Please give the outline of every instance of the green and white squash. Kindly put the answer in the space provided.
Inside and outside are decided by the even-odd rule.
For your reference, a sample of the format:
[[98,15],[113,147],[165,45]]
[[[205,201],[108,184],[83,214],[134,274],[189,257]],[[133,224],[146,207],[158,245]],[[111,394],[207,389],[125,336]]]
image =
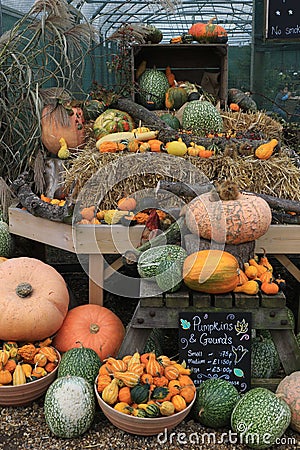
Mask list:
[[169,87],[168,79],[164,73],[158,70],[154,69],[146,69],[139,79],[139,103],[148,108],[150,102],[154,109],[163,109],[165,104],[165,94]]
[[222,118],[219,112],[213,104],[208,101],[195,100],[190,102],[185,106],[182,117],[182,128],[186,130],[190,131],[194,134],[200,136],[204,136],[209,133],[213,133],[213,134],[221,132],[223,129],[223,123]]
[[182,271],[184,261],[187,256],[186,252],[181,246],[175,245],[161,245],[163,246],[152,247],[147,250],[141,254],[138,260],[137,267],[139,275],[143,278],[151,278],[156,276],[167,271],[171,270],[172,266],[176,267],[180,267]]
[[280,359],[275,345],[272,339],[265,338],[261,336],[260,337],[252,339],[251,356],[251,374],[252,378],[272,378],[276,376],[279,370],[280,366]]
[[160,356],[164,353],[162,347],[162,345],[165,339],[162,329],[158,328],[153,328],[151,331],[149,336],[142,351],[142,353],[147,353],[151,352],[155,353],[156,356]]
[[158,274],[155,278],[156,282],[160,289],[164,292],[174,292],[180,289],[182,280],[182,265],[172,261],[161,261],[158,268]]
[[56,436],[64,438],[74,438],[80,436],[90,428],[94,419],[95,413],[95,401],[93,389],[90,383],[82,377],[74,376],[68,376],[56,379],[50,386],[47,391],[45,396],[44,407],[45,420],[52,433]]
[[93,386],[95,379],[97,376],[102,363],[97,353],[93,349],[84,347],[82,345],[79,347],[73,348],[65,352],[62,356],[60,364],[58,370],[58,377],[64,377],[69,375],[74,376],[79,376],[84,378]]
[[7,223],[3,221],[0,221],[0,256],[7,258],[11,257],[12,242],[12,238],[9,231],[9,227]]
[[226,427],[230,425],[231,414],[240,397],[239,393],[234,385],[228,381],[218,378],[213,378],[203,381],[196,390],[196,399],[193,408],[193,413],[196,421],[207,427],[216,428]]
[[286,402],[279,398],[270,390],[263,388],[254,388],[241,397],[234,408],[231,417],[231,426],[234,432],[238,433],[240,442],[251,448],[265,449],[273,445],[283,434],[289,425],[291,418],[291,413],[289,407]]

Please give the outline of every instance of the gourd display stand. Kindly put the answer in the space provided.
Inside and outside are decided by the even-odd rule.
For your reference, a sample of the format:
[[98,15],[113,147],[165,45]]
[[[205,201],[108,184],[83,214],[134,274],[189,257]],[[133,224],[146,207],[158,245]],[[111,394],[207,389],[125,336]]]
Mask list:
[[[141,297],[127,330],[125,338],[119,352],[120,357],[131,353],[133,349],[142,350],[150,333],[153,328],[178,329],[178,312],[212,311],[219,312],[225,311],[234,312],[252,312],[252,328],[257,329],[269,329],[277,349],[284,370],[287,375],[300,369],[300,351],[288,317],[286,306],[286,300],[284,294],[280,292],[274,296],[261,294],[251,295],[232,293],[220,295],[213,295],[190,291],[184,287],[178,292],[161,294],[155,283],[141,279]],[[252,386],[263,386],[274,390],[281,379],[252,379]]]
[[152,44],[136,45],[132,47],[132,76],[133,82],[136,78],[135,73],[140,63],[144,60],[147,62],[147,68],[155,68],[165,72],[166,66],[170,66],[175,76],[177,81],[188,81],[202,86],[208,92],[213,94],[220,99],[221,103],[225,103],[228,95],[227,89],[228,83],[228,55],[227,44],[202,44],[193,43],[189,44]]

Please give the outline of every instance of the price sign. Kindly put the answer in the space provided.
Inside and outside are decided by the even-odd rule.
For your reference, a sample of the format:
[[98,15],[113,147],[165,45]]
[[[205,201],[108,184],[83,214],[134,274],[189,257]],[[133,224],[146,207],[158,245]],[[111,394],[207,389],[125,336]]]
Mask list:
[[283,40],[290,39],[295,40],[300,38],[300,0],[266,0],[266,39],[272,39]]
[[179,314],[179,358],[186,361],[188,367],[192,369],[191,376],[196,386],[207,379],[212,378],[221,378],[231,382],[237,388],[239,392],[244,392],[250,389],[251,381],[251,313],[247,312],[183,312]]

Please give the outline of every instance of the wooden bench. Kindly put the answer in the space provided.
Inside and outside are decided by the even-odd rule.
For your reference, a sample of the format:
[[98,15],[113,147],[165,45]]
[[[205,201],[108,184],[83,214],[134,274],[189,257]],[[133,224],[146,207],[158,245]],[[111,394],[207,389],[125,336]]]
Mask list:
[[[168,329],[178,329],[178,312],[213,311],[217,312],[225,311],[232,312],[243,311],[252,312],[252,329],[269,329],[277,349],[285,374],[300,370],[300,350],[289,318],[284,294],[280,292],[274,296],[270,296],[260,293],[256,295],[236,294],[232,293],[219,295],[212,295],[200,293],[183,288],[175,293],[160,294],[153,282],[141,280],[141,297],[127,330],[125,338],[119,352],[120,357],[137,350],[141,352],[153,328]],[[272,388],[280,381],[276,380],[253,380],[253,385],[267,385]]]

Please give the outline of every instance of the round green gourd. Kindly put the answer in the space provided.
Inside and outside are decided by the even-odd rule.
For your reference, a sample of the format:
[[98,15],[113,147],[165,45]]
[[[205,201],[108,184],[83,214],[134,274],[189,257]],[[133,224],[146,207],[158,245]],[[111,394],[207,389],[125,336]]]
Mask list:
[[95,400],[92,386],[84,378],[76,376],[69,376],[56,379],[50,386],[47,391],[45,396],[44,407],[45,420],[52,433],[56,436],[64,438],[74,438],[81,435],[89,429],[94,419],[95,411]]
[[268,448],[276,442],[283,434],[289,425],[291,418],[291,413],[288,405],[269,390],[264,388],[254,388],[243,395],[234,408],[231,417],[231,426],[234,432],[239,433],[239,441],[247,445],[251,448],[257,448],[261,449]]
[[92,120],[96,120],[98,116],[104,112],[106,108],[106,105],[104,101],[94,99],[92,100],[86,101],[83,106],[83,114],[86,121]]
[[58,377],[64,377],[70,375],[75,376],[79,376],[85,378],[93,386],[94,381],[97,376],[102,363],[97,353],[92,349],[86,348],[81,345],[81,347],[72,348],[64,353],[61,360],[58,370]]
[[12,240],[9,230],[8,224],[4,221],[0,221],[0,256],[7,258],[9,258],[11,254]]
[[[148,278],[155,277],[159,274],[164,272],[168,264],[168,268],[175,263],[182,268],[184,260],[187,256],[186,252],[181,246],[169,244],[167,245],[152,247],[145,251],[141,254],[138,260],[137,266],[139,274],[142,278]],[[160,263],[164,262],[164,264]]]
[[276,376],[280,367],[280,359],[275,345],[272,339],[266,338],[261,336],[252,340],[251,355],[251,374],[252,378],[272,378]]
[[196,421],[207,427],[216,428],[226,427],[230,425],[230,420],[233,409],[240,397],[240,396],[235,386],[228,381],[218,378],[212,378],[202,382],[196,390],[196,399],[193,408],[193,413]]
[[159,70],[153,69],[146,69],[144,73],[140,77],[138,81],[139,83],[139,103],[146,107],[149,105],[149,101],[153,105],[153,109],[163,109],[165,102],[165,94],[169,86],[168,80],[165,74]]
[[222,118],[219,112],[212,103],[207,101],[195,100],[190,102],[185,106],[182,117],[182,128],[186,130],[190,131],[194,134],[200,136],[204,136],[209,133],[220,133],[223,129],[223,123]]
[[137,404],[145,403],[148,401],[149,397],[150,386],[147,382],[146,384],[139,384],[135,386],[131,389],[130,393],[133,403],[139,403]]
[[165,113],[161,115],[160,118],[162,120],[168,125],[172,128],[176,130],[178,130],[180,127],[180,122],[177,117],[169,113]]
[[160,411],[159,407],[155,404],[150,404],[145,408],[146,414],[146,416],[150,418],[158,417],[160,415]]

